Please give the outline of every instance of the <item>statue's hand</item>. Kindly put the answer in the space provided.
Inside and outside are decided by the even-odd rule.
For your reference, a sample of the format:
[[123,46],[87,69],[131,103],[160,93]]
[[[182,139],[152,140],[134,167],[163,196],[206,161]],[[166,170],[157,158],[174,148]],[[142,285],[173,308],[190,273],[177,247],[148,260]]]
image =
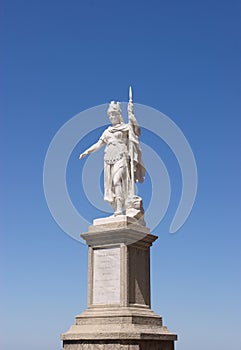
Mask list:
[[86,150],[85,153],[84,151],[81,155],[80,153],[79,159],[81,159],[85,157],[88,153]]
[[129,121],[134,122],[135,124],[136,121],[135,117],[133,113],[129,113],[128,117]]

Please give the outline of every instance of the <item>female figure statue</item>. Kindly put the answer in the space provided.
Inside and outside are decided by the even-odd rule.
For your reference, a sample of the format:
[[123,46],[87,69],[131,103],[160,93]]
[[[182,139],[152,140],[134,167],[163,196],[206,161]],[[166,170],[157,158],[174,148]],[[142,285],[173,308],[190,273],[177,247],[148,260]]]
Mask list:
[[98,150],[105,145],[104,160],[104,200],[110,203],[114,210],[114,216],[121,215],[123,210],[126,215],[139,219],[143,218],[144,210],[143,212],[141,198],[135,195],[134,190],[134,182],[143,182],[145,173],[145,169],[143,164],[139,142],[140,129],[134,116],[132,99],[130,98],[128,109],[128,124],[124,123],[121,110],[120,103],[111,102],[107,111],[110,121],[112,125],[107,128],[100,137],[99,141],[83,152],[79,157],[81,159],[87,155]]

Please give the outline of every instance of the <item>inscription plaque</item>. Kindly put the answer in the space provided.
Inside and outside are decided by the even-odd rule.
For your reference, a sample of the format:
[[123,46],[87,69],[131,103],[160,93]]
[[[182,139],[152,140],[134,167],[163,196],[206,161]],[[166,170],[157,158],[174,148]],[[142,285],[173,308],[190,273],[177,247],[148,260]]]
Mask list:
[[116,248],[94,249],[93,254],[93,304],[120,304],[120,247],[114,247]]

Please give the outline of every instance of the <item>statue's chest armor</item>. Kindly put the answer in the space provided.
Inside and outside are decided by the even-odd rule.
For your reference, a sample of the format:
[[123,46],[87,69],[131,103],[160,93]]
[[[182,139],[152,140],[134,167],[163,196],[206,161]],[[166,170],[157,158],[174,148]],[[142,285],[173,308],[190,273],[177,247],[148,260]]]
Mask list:
[[120,131],[116,131],[115,133],[110,133],[107,137],[107,146],[106,144],[104,159],[107,164],[113,164],[124,157],[127,153],[127,149],[125,141],[125,135],[124,133]]

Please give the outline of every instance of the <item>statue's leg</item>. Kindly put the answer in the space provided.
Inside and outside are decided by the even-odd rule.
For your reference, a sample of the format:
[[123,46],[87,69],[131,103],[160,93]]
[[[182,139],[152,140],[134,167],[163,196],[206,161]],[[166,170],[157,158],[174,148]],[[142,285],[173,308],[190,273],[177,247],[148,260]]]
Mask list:
[[116,203],[116,200],[114,199],[115,200],[110,203],[114,211],[115,213],[117,209]]
[[122,211],[123,203],[122,205],[123,201],[121,197],[116,197],[116,209],[114,213],[114,216],[122,215]]
[[122,214],[123,202],[123,197],[122,182],[122,178],[123,168],[119,168],[115,173],[113,177],[113,183],[115,195],[115,199],[116,207],[114,215],[120,215]]

